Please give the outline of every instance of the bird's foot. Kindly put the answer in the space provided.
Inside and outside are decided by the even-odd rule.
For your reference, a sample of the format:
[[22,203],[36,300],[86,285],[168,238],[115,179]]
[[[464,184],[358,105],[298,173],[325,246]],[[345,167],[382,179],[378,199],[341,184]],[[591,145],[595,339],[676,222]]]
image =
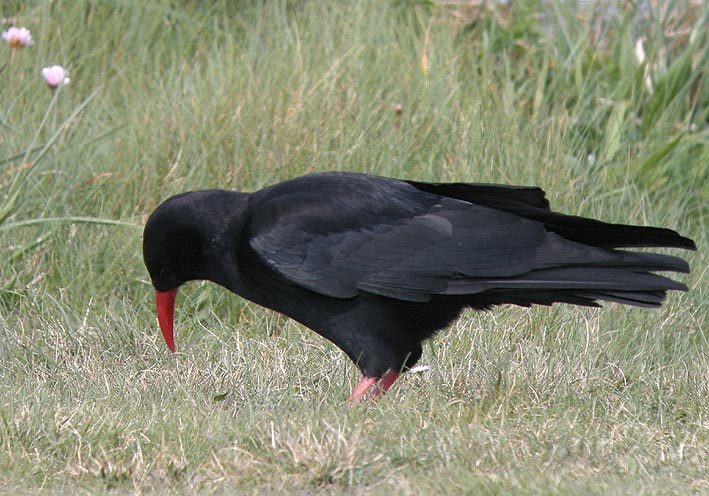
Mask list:
[[369,400],[373,402],[390,388],[396,380],[400,374],[398,371],[389,370],[382,378],[363,376],[359,383],[355,387],[350,396],[347,403],[350,407],[357,404],[369,393]]

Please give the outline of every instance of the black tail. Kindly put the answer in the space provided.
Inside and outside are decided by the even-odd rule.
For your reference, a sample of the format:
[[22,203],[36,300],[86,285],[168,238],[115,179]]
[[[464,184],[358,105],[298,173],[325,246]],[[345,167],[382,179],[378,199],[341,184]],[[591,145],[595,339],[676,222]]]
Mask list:
[[696,244],[690,239],[682,236],[671,229],[606,223],[598,220],[550,212],[532,212],[524,217],[542,222],[548,230],[556,233],[569,240],[593,246],[606,248],[627,247],[669,247],[696,250]]
[[599,301],[607,301],[632,306],[651,308],[659,308],[666,297],[666,290],[646,291],[598,291],[564,290],[518,291],[501,291],[490,291],[471,300],[471,306],[477,308],[488,308],[495,305],[504,304],[513,304],[528,307],[533,304],[544,305],[550,305],[554,303],[564,303],[582,306],[599,307]]
[[408,181],[412,185],[423,191],[466,201],[480,205],[505,211],[533,220],[542,222],[548,230],[556,233],[569,240],[592,246],[608,248],[627,247],[669,247],[696,250],[695,243],[690,239],[682,236],[670,229],[606,223],[598,220],[552,212],[543,190],[535,187],[508,186],[493,184],[455,183],[427,183]]
[[622,247],[666,247],[696,250],[695,242],[670,229],[613,224],[587,218],[552,212],[541,188],[467,183],[425,183],[409,181],[415,187],[426,192],[457,199],[504,211],[543,223],[546,229],[568,241],[598,248],[598,250],[574,252],[574,244],[558,239],[552,241],[559,249],[549,251],[553,259],[547,260],[546,268],[541,267],[516,277],[483,279],[467,278],[448,282],[447,294],[468,295],[465,301],[473,307],[484,308],[498,304],[509,303],[525,306],[558,302],[597,307],[600,300],[645,307],[659,307],[669,290],[687,291],[686,285],[653,273],[663,271],[689,273],[689,265],[681,258],[662,254],[616,250]]

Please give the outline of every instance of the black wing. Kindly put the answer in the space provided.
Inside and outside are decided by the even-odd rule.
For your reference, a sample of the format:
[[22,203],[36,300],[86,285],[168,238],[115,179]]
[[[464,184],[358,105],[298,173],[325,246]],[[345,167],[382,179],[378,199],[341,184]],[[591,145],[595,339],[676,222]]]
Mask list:
[[[652,270],[687,270],[686,262],[674,257],[607,250],[569,241],[548,230],[543,223],[508,212],[429,192],[403,181],[355,174],[332,173],[307,176],[282,183],[255,193],[249,206],[250,221],[247,230],[250,246],[267,265],[290,281],[316,292],[337,298],[350,298],[363,291],[408,301],[426,301],[436,294],[473,294],[492,289],[609,289],[620,290],[647,289],[649,283],[657,290],[682,289],[682,285],[645,272]],[[619,266],[630,275],[622,282],[612,270]]]

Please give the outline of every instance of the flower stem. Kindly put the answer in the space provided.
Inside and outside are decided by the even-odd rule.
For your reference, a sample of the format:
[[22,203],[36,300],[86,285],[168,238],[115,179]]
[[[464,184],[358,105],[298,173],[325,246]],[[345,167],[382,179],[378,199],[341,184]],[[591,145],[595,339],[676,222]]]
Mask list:
[[55,97],[56,89],[55,87],[50,87],[52,98],[50,105],[52,106],[52,114],[50,127],[50,131],[53,136],[56,132],[57,108],[57,101]]

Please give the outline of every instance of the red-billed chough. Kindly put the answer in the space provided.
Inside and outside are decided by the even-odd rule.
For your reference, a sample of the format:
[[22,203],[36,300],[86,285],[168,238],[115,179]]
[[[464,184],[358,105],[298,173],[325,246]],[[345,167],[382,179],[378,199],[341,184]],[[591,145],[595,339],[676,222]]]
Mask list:
[[302,176],[250,193],[219,190],[194,191],[175,196],[162,203],[150,217],[144,229],[143,256],[156,291],[159,324],[168,347],[174,352],[173,311],[178,286],[190,280],[210,280],[249,300],[293,318],[334,343],[358,366],[364,376],[349,397],[355,403],[368,393],[374,398],[389,388],[401,372],[413,366],[422,354],[421,342],[449,324],[466,308],[487,309],[500,304],[530,305],[560,302],[593,307],[603,300],[644,307],[659,307],[668,290],[687,290],[685,285],[659,275],[655,271],[689,272],[689,265],[680,258],[656,253],[618,250],[622,247],[668,247],[695,249],[693,241],[669,229],[621,225],[552,212],[541,188],[489,184],[425,183],[352,173],[334,172]]

